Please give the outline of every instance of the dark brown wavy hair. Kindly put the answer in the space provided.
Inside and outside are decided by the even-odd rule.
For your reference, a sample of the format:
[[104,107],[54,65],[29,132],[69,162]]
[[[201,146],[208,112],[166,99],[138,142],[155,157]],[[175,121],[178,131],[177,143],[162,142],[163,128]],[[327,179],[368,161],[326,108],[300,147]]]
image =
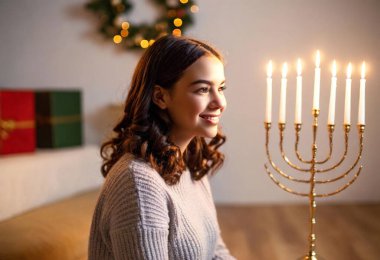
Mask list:
[[202,137],[194,137],[182,155],[180,148],[171,142],[168,137],[172,124],[167,111],[159,108],[152,100],[154,86],[158,85],[166,89],[171,89],[182,76],[187,68],[201,57],[205,55],[215,56],[223,63],[223,58],[219,52],[206,43],[191,38],[168,35],[160,38],[146,50],[138,63],[134,72],[129,91],[125,104],[123,117],[113,129],[115,136],[101,145],[101,154],[103,161],[101,172],[105,178],[112,167],[124,154],[129,153],[150,163],[153,168],[161,175],[165,182],[171,185],[177,183],[183,171],[188,167],[193,179],[199,180],[208,173],[214,173],[222,164],[224,160],[224,154],[217,150],[227,139],[218,129],[217,135],[208,142]]

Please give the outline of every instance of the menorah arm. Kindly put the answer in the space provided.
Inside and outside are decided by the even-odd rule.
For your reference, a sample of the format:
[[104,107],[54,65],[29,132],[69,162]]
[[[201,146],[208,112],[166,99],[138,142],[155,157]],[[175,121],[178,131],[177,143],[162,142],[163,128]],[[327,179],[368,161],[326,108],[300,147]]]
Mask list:
[[[283,177],[296,182],[309,183],[309,180],[299,179],[293,177],[288,175],[281,170],[274,162],[271,157],[271,156],[269,148],[269,133],[271,126],[271,124],[269,123],[265,123],[266,133],[266,144],[265,142],[266,149],[266,153],[269,161],[272,167]],[[266,164],[265,167],[267,168]]]
[[354,183],[360,174],[363,166],[361,165],[358,170],[356,174],[354,175],[353,179],[334,192],[322,194],[316,194],[315,197],[326,197],[331,196],[337,194],[346,189],[352,184]]
[[299,167],[291,162],[285,154],[283,146],[283,133],[285,128],[285,124],[283,123],[279,123],[280,141],[279,145],[280,147],[281,155],[285,162],[291,167],[297,170],[305,172],[309,172],[311,170],[308,168],[303,168]]
[[[304,183],[310,183],[310,180],[301,179],[295,178],[285,173],[271,160],[270,155],[268,155],[268,159],[271,165],[275,170],[276,172],[285,178],[290,180],[292,181]],[[265,163],[265,168],[268,168],[266,164]]]
[[295,144],[295,152],[298,159],[299,160],[304,163],[309,163],[309,165],[312,161],[311,160],[307,160],[303,159],[300,153],[298,148],[300,136],[300,132],[301,130],[302,124],[296,123],[295,126],[296,141]]
[[[273,168],[282,176],[287,179],[291,180],[292,181],[304,183],[309,183],[309,180],[299,179],[293,177],[288,175],[281,170],[274,162],[271,157],[271,155],[269,149],[269,142],[267,142],[266,147],[266,151],[268,159],[268,160]],[[265,163],[265,167],[267,170],[267,166]]]
[[[335,125],[328,124],[329,140],[329,153],[325,159],[321,161],[315,161],[315,164],[323,164],[327,162],[327,161],[331,159],[333,151],[333,134],[335,127]],[[345,154],[346,156],[347,150],[347,142],[346,145]],[[343,157],[340,162],[341,163],[344,159]],[[346,138],[347,136],[347,130],[346,132]]]
[[[336,168],[342,164],[342,163],[346,158],[348,151],[348,136],[350,129],[350,125],[345,125],[345,149],[344,153],[341,158],[339,162],[334,165],[328,168],[324,169],[316,169],[316,172],[319,173],[325,173],[330,171]],[[359,141],[360,145],[359,152],[358,156],[355,162],[352,166],[348,171],[349,172],[357,165],[361,157],[363,149],[363,133],[359,133]],[[344,173],[343,176],[344,178]]]
[[265,163],[265,168],[267,173],[273,182],[279,187],[285,191],[289,193],[301,196],[309,196],[309,194],[307,193],[303,193],[297,192],[287,187],[283,184],[278,181],[269,170],[268,166]]

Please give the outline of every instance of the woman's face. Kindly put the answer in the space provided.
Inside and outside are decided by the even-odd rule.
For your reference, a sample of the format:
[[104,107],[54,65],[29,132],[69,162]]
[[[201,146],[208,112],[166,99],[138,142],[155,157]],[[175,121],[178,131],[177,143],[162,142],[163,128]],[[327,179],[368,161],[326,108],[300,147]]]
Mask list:
[[183,75],[177,83],[173,87],[167,97],[167,110],[172,120],[173,125],[170,134],[171,140],[178,145],[190,142],[193,137],[197,136],[209,138],[215,137],[217,133],[220,117],[226,106],[226,100],[223,92],[225,88],[224,64],[217,58],[210,55],[205,55],[200,58],[185,70]]

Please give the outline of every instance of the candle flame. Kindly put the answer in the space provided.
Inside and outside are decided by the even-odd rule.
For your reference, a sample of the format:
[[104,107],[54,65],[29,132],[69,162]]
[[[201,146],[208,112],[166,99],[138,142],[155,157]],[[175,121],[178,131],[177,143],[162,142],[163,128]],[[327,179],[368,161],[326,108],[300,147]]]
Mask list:
[[334,60],[332,66],[332,76],[335,77],[336,77],[337,71],[337,67],[336,60]]
[[320,52],[321,51],[317,50],[316,55],[316,67],[319,68],[320,66]]
[[271,59],[268,63],[267,68],[267,77],[272,77],[272,73],[273,69],[272,61]]
[[364,79],[365,77],[365,72],[366,68],[364,60],[361,67],[361,78]]
[[297,63],[297,75],[300,76],[301,76],[302,70],[302,65],[301,60],[302,59],[298,58]]
[[287,74],[287,64],[286,61],[283,65],[282,70],[282,78],[286,78]]
[[347,67],[347,79],[350,79],[351,78],[352,70],[352,65],[350,62]]

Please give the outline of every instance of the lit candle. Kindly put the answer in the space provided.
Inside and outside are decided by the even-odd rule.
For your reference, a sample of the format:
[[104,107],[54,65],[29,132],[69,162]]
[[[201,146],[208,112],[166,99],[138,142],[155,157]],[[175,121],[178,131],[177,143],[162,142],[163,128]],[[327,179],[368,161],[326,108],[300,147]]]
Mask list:
[[287,72],[287,65],[288,64],[284,63],[282,69],[281,89],[280,100],[279,122],[280,123],[285,123],[286,121],[286,97],[287,79],[286,80]]
[[365,81],[366,83],[365,76],[365,62],[362,63],[361,72],[360,87],[359,100],[358,119],[358,124],[361,125],[365,125]]
[[335,109],[336,103],[335,105],[336,99],[336,93],[337,83],[337,79],[336,75],[337,71],[336,61],[335,60],[333,61],[332,70],[331,87],[330,98],[329,109],[328,120],[328,124],[330,125],[334,125],[335,123]]
[[344,124],[346,125],[350,125],[350,121],[351,103],[351,80],[352,66],[350,62],[347,67],[346,90],[345,88],[345,101],[344,120]]
[[302,75],[301,77],[302,71],[302,64],[300,59],[298,59],[297,64],[297,72],[296,91],[296,100],[295,119],[295,124],[301,124],[302,122],[302,112],[301,114],[302,108]]
[[313,109],[318,109],[319,111],[319,105],[320,87],[320,77],[321,73],[320,66],[320,53],[318,49],[316,55],[316,60],[315,65],[316,63],[315,73],[314,86],[313,105]]
[[272,61],[269,61],[268,65],[267,66],[267,87],[266,106],[266,111],[265,122],[270,123],[271,121],[272,100]]

